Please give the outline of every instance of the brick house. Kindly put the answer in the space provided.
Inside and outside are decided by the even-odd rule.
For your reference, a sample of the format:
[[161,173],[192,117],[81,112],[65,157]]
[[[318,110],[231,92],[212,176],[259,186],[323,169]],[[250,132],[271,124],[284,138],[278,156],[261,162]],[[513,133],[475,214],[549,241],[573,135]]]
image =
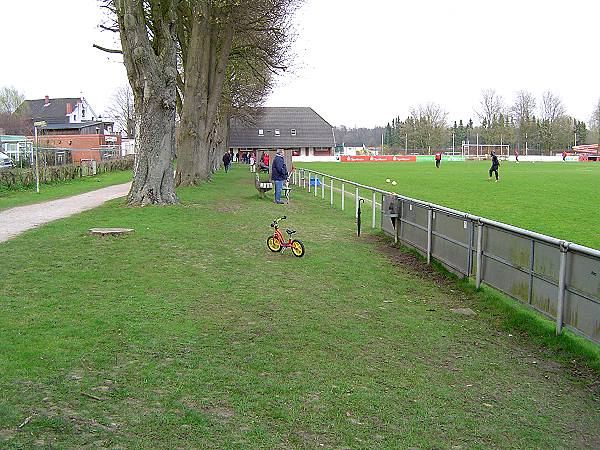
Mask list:
[[113,132],[113,122],[104,120],[96,114],[85,98],[61,98],[51,99],[48,95],[43,99],[27,100],[18,108],[17,113],[24,117],[30,118],[32,122],[46,121],[47,123],[40,135],[40,146],[45,147],[50,147],[70,150],[74,164],[79,164],[82,159],[92,159],[99,161],[109,158],[115,158],[120,156],[120,151],[114,150],[121,145],[121,135]]

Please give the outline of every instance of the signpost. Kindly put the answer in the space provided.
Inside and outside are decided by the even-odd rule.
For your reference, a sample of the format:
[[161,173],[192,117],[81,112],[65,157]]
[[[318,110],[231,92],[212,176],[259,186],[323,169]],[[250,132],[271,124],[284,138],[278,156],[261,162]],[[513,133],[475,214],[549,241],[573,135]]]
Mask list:
[[35,158],[35,165],[36,187],[36,191],[39,195],[39,148],[38,129],[43,128],[47,126],[47,121],[40,121],[38,122],[34,122],[34,130],[36,147]]

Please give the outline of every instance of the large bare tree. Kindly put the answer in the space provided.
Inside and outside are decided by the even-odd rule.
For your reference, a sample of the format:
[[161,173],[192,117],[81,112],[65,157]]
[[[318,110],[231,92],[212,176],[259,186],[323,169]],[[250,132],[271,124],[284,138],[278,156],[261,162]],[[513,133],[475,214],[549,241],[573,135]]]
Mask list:
[[502,97],[493,89],[483,89],[481,92],[481,97],[479,106],[475,111],[482,123],[491,124],[495,117],[497,117],[503,112],[504,106]]
[[173,161],[175,154],[175,126],[177,75],[177,57],[176,16],[179,0],[114,0],[106,2],[106,7],[112,8],[116,16],[124,61],[134,98],[136,147],[136,159],[133,182],[128,197],[128,205],[143,206],[149,204],[171,204],[178,201],[174,190]]
[[125,85],[118,88],[112,96],[111,103],[107,108],[106,112],[116,123],[121,131],[125,132],[128,138],[135,138],[135,123],[134,102],[133,93],[129,85]]
[[514,103],[510,109],[510,111],[516,122],[519,127],[522,123],[535,115],[536,101],[535,95],[528,91],[524,90],[519,90],[516,94]]
[[566,111],[562,101],[559,96],[550,91],[545,91],[542,96],[541,109],[541,119],[547,121],[551,124],[559,118],[566,116]]

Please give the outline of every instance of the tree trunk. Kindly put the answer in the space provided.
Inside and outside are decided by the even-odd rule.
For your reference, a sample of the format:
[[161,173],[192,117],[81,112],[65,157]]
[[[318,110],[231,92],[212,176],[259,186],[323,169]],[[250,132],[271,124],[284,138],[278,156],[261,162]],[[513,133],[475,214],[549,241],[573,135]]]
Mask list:
[[139,101],[140,105],[136,105],[137,117],[136,128],[136,163],[134,167],[134,179],[126,202],[131,206],[143,206],[149,204],[170,204],[178,202],[174,191],[173,164],[175,145],[175,111],[173,101],[169,105],[170,88],[159,82],[155,84],[155,89],[151,89],[148,82],[144,88],[144,97]]
[[[172,162],[175,155],[175,120],[177,65],[175,16],[178,0],[149,1],[147,5],[150,9],[150,17],[146,14],[143,3],[138,0],[113,0],[118,22],[125,66],[133,93],[136,119],[136,161],[132,186],[126,203],[131,206],[143,206],[149,204],[170,204],[178,202],[175,194]],[[148,20],[152,21],[152,33],[149,33]]]
[[178,153],[177,171],[175,181],[177,186],[194,185],[210,180],[213,170],[212,158],[218,109],[221,100],[225,71],[231,50],[233,35],[233,25],[227,22],[221,30],[217,25],[209,23],[210,9],[206,4],[202,4],[201,10],[202,14],[194,14],[195,19],[188,44],[185,60],[185,86],[182,111],[177,143]]

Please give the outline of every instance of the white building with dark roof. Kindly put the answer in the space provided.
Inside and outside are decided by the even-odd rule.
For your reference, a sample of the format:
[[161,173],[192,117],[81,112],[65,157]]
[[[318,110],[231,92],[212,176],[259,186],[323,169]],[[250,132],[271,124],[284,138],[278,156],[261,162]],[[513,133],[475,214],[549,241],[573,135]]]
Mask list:
[[245,121],[238,119],[232,119],[230,124],[229,147],[235,152],[256,152],[280,149],[291,150],[294,156],[332,156],[335,145],[333,127],[310,107],[262,107],[254,109],[250,119]]

